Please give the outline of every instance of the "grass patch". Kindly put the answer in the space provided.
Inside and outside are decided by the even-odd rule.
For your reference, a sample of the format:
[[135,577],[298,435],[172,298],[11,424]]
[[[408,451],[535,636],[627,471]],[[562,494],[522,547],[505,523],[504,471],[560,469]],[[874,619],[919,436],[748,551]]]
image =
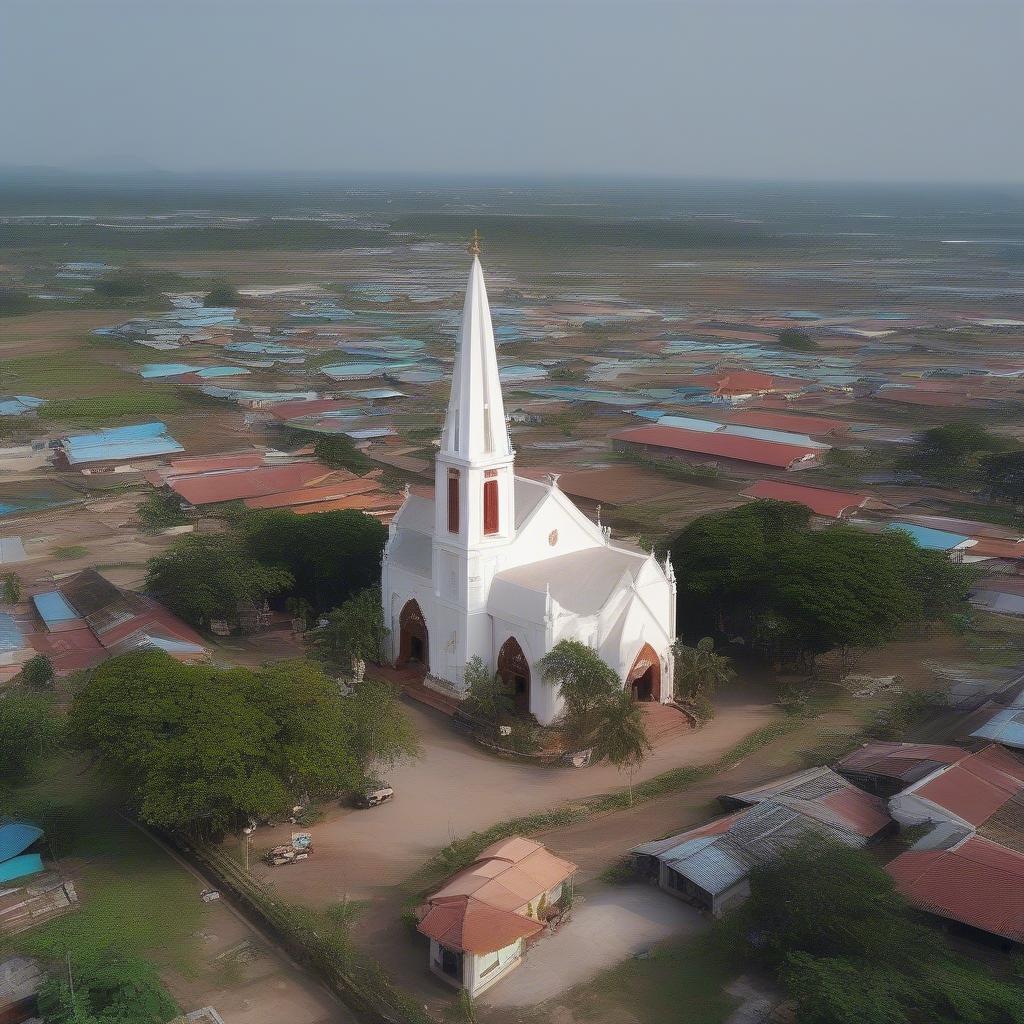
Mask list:
[[641,1024],[722,1024],[739,1001],[723,990],[737,972],[736,964],[707,937],[665,944],[644,959],[632,958],[603,973],[570,993],[565,1002],[582,1011],[583,1019],[634,1020]]
[[51,420],[99,422],[135,416],[163,415],[181,411],[186,403],[174,392],[157,390],[134,392],[51,401],[40,408],[40,417]]
[[80,545],[68,545],[66,546],[60,546],[52,550],[53,557],[60,559],[77,559],[83,557],[88,553],[88,549],[84,546]]

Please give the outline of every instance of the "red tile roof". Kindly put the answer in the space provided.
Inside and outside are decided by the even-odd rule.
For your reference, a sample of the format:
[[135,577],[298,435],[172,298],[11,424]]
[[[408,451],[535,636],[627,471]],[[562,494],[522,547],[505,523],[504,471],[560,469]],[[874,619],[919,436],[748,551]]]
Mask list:
[[996,744],[992,744],[965,758],[913,789],[913,795],[943,807],[975,827],[982,825],[1008,801],[1024,789],[1024,763],[1006,749]]
[[721,417],[729,423],[815,435],[824,435],[849,430],[851,424],[842,420],[758,410],[741,410]]
[[770,499],[798,503],[804,505],[817,515],[839,518],[861,508],[870,500],[870,496],[866,494],[800,485],[781,481],[760,480],[747,487],[741,494],[758,499]]
[[456,897],[431,903],[416,927],[420,932],[449,948],[477,954],[490,953],[508,946],[518,938],[528,938],[541,932],[544,926],[537,921],[516,913],[495,908],[469,897]]
[[894,859],[886,868],[900,893],[912,904],[928,912],[1019,942],[1024,942],[1024,855],[974,835],[955,848],[947,850],[909,851]]
[[254,497],[296,489],[305,485],[318,482],[331,472],[320,463],[296,463],[288,465],[271,467],[260,466],[224,472],[172,478],[166,484],[192,505],[202,505]]
[[675,427],[645,426],[617,431],[609,435],[612,439],[747,462],[785,469],[801,461],[816,462],[823,449],[711,432],[693,431]]

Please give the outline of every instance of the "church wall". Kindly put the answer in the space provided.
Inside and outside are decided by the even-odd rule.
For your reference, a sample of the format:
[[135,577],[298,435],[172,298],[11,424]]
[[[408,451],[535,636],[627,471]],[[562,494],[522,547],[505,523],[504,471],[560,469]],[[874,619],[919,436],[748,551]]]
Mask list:
[[[548,494],[540,503],[517,533],[510,564],[516,566],[544,560],[597,546],[603,543],[599,528],[593,524],[563,495],[558,492]],[[563,506],[562,501],[569,502],[569,507]],[[553,530],[556,536],[551,544]]]

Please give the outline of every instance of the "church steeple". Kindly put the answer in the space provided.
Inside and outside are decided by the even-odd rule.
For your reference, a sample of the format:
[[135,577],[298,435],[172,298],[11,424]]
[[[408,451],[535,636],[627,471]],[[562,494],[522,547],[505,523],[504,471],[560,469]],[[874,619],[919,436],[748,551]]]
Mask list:
[[441,454],[468,463],[478,463],[506,457],[512,453],[505,418],[490,311],[482,269],[479,258],[479,239],[476,235],[468,250],[473,254],[458,339],[451,393],[441,441]]
[[435,539],[444,544],[464,549],[491,548],[511,540],[514,530],[514,502],[513,451],[506,423],[490,310],[479,255],[479,237],[476,233],[468,249],[472,257],[457,345],[450,397],[436,462]]

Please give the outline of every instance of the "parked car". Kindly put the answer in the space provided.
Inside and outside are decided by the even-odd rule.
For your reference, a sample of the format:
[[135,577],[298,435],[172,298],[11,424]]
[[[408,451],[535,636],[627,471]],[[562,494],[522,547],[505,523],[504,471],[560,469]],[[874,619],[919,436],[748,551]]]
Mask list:
[[394,798],[394,789],[388,785],[384,785],[378,788],[370,789],[356,795],[355,802],[356,807],[365,809],[377,806]]

